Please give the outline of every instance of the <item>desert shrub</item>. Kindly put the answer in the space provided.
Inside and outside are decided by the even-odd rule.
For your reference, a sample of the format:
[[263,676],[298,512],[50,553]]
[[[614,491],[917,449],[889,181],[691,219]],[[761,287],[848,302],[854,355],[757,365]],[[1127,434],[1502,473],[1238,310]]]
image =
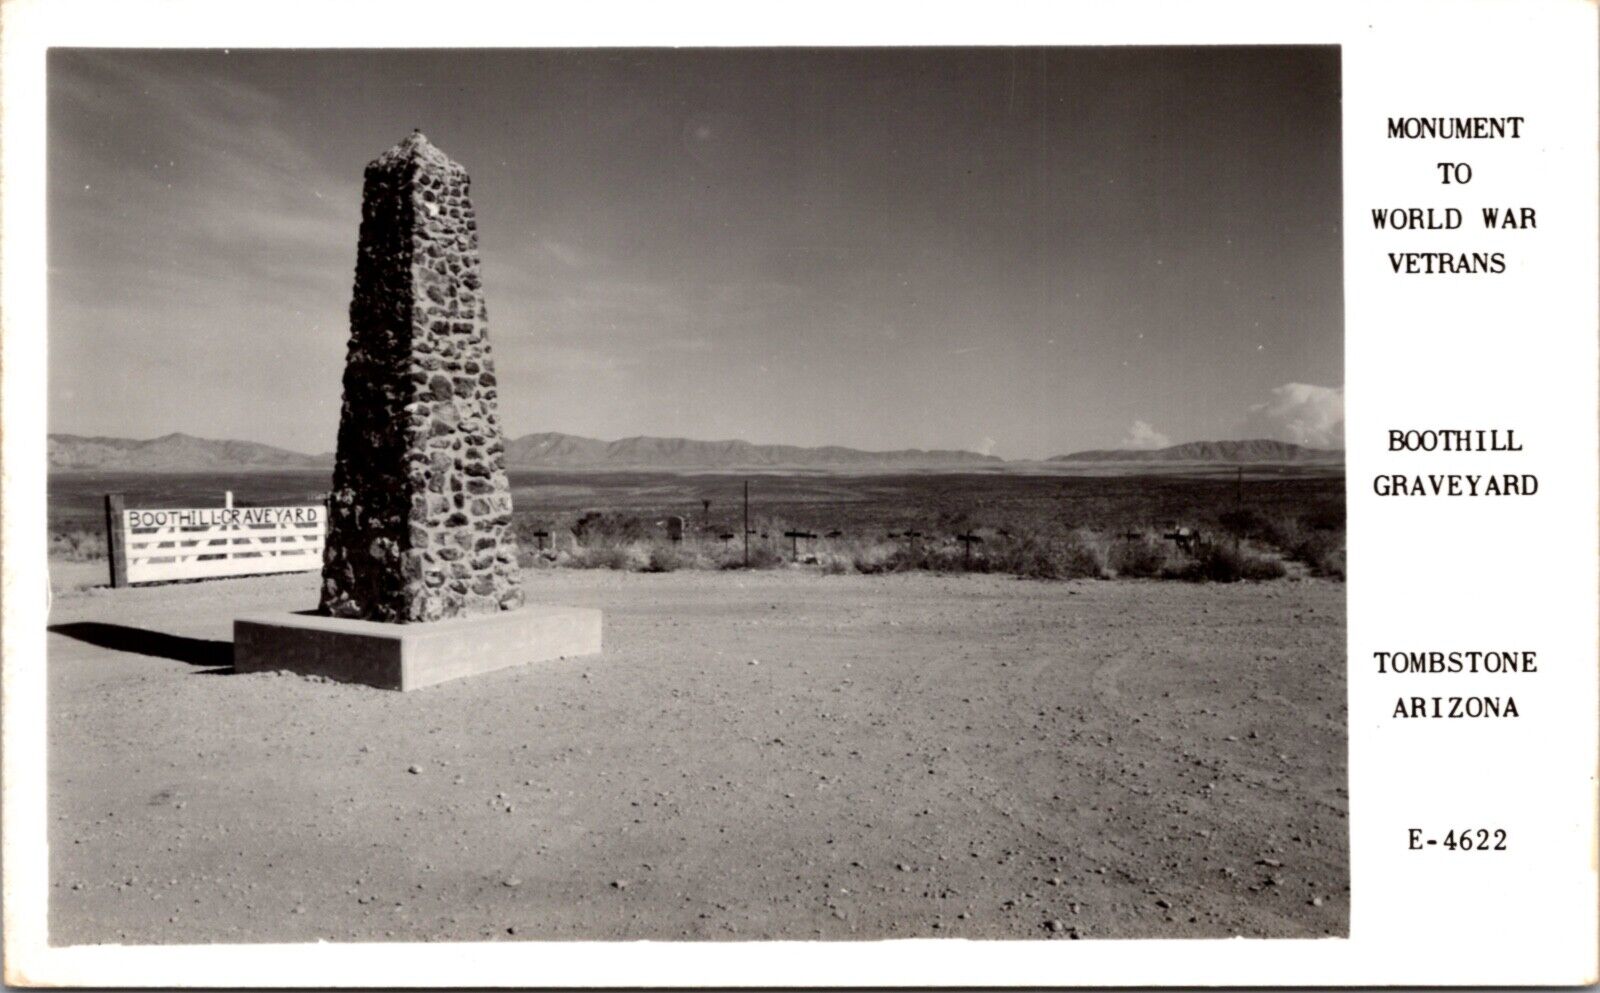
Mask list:
[[637,516],[589,511],[581,515],[571,527],[572,534],[579,544],[588,545],[598,541],[614,543],[639,541],[648,537],[649,529],[645,521]]
[[1346,578],[1346,554],[1344,545],[1342,541],[1324,546],[1318,546],[1299,559],[1308,565],[1312,575],[1325,578],[1342,579]]
[[1229,542],[1201,544],[1193,560],[1164,573],[1165,577],[1192,581],[1235,582],[1243,580],[1267,580],[1281,578],[1287,573],[1281,561],[1252,553]]
[[826,555],[821,559],[822,571],[827,575],[840,575],[849,573],[852,567],[849,560],[835,555]]
[[1296,517],[1286,515],[1264,520],[1261,528],[1252,536],[1285,551],[1301,539],[1303,530]]
[[1080,533],[1074,532],[1063,538],[1050,541],[1031,534],[1004,536],[984,553],[990,571],[1004,572],[1024,578],[1050,579],[1099,578],[1105,575],[1105,564],[1099,550]]
[[1119,542],[1113,547],[1109,556],[1109,566],[1119,577],[1148,578],[1161,576],[1168,560],[1167,550],[1156,542],[1146,539]]
[[1030,535],[1002,536],[986,549],[986,557],[994,571],[1034,578],[1056,578],[1056,570],[1043,542]]
[[833,537],[824,540],[819,557],[824,570],[831,574],[840,574],[854,571],[869,575],[886,571],[888,557],[895,547],[891,544],[864,538]]
[[1094,543],[1082,532],[1074,532],[1054,548],[1058,562],[1058,569],[1063,578],[1104,578],[1106,571],[1104,551]]
[[1062,578],[1056,562],[1043,543],[1031,539],[1012,543],[1005,551],[1000,559],[1001,568],[1005,571],[1022,578],[1052,579]]
[[1342,534],[1319,530],[1315,531],[1303,531],[1282,548],[1286,555],[1296,561],[1303,562],[1314,576],[1330,578],[1345,578],[1345,544]]
[[895,550],[891,547],[869,547],[861,548],[852,553],[851,562],[856,571],[868,575],[882,573],[891,570],[890,560]]
[[642,571],[656,573],[675,571],[685,566],[688,558],[676,543],[656,541],[649,544],[646,562]]
[[49,557],[73,561],[92,561],[106,559],[106,549],[105,534],[96,530],[73,529],[50,533],[48,551]]
[[[752,569],[769,569],[780,568],[786,564],[786,559],[768,544],[752,542],[750,549],[748,566]],[[746,566],[742,546],[721,561],[720,567],[724,569],[740,569]]]
[[[918,542],[913,545],[897,544],[884,557],[884,571],[922,571],[951,572],[967,570],[972,566],[981,565],[981,560],[975,560],[971,563],[964,562],[962,551],[931,542]],[[979,571],[974,568],[969,571]]]
[[595,539],[579,545],[565,561],[570,567],[586,569],[601,569],[628,570],[645,566],[647,560],[641,549],[633,543],[611,540]]
[[751,547],[749,562],[751,568],[760,569],[770,569],[783,567],[786,563],[784,556],[772,547],[764,543]]
[[1314,577],[1343,578],[1345,574],[1344,559],[1345,540],[1341,515],[1336,529],[1326,526],[1335,519],[1329,513],[1312,513],[1301,517],[1274,520],[1267,529],[1265,539],[1280,550],[1287,558],[1305,564]]
[[1223,529],[1234,536],[1259,541],[1277,548],[1286,558],[1306,564],[1312,575],[1337,578],[1344,577],[1344,540],[1345,518],[1343,505],[1329,503],[1298,511],[1286,507],[1276,514],[1265,514],[1250,508],[1226,511],[1217,518]]

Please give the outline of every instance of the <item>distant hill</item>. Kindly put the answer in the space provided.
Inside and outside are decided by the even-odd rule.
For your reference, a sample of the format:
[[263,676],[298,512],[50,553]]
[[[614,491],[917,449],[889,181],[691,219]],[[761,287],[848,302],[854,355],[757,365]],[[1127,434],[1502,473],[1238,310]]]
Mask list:
[[787,445],[760,445],[740,440],[709,441],[638,436],[610,442],[546,431],[507,441],[507,466],[514,468],[655,468],[688,469],[785,467],[930,468],[1001,464],[999,457],[964,451],[914,449],[876,452],[836,446],[806,447]]
[[[1001,458],[966,451],[912,450],[872,452],[836,446],[810,448],[786,445],[758,445],[739,440],[701,441],[678,438],[633,437],[610,442],[546,431],[506,441],[507,466],[513,468],[711,469],[769,467],[891,469],[962,467],[1001,464]],[[52,434],[48,440],[49,467],[54,470],[191,471],[261,468],[327,468],[333,465],[333,454],[308,455],[258,443],[207,439],[176,433],[149,440]]]
[[48,435],[48,466],[57,470],[176,471],[248,468],[326,468],[333,464],[332,454],[309,455],[253,442],[204,439],[180,433],[173,433],[158,438],[146,440],[54,434]]
[[1271,463],[1342,462],[1344,453],[1340,450],[1311,448],[1291,443],[1264,439],[1236,441],[1207,441],[1186,443],[1153,450],[1123,449],[1083,451],[1049,458],[1049,462],[1182,462]]

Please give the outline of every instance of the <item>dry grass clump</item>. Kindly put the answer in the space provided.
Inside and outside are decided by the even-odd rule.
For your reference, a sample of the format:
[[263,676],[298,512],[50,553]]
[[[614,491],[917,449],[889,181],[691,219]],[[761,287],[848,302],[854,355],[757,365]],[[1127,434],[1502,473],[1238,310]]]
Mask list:
[[722,552],[702,543],[685,540],[677,542],[658,538],[643,544],[645,563],[641,570],[647,572],[670,572],[679,570],[714,569],[724,567],[726,558]]
[[[1031,578],[1072,578],[1104,575],[1105,556],[1093,536],[1086,533],[1044,538],[1029,535],[993,537],[989,546],[966,550],[953,538],[916,540],[833,537],[814,540],[796,556],[792,545],[766,537],[751,536],[747,562],[743,543],[719,543],[713,538],[689,536],[679,544],[658,537],[639,540],[608,536],[630,533],[625,527],[573,538],[572,550],[555,557],[559,566],[662,572],[684,569],[774,569],[794,566],[815,568],[826,574],[873,574],[908,571],[968,572],[1003,572]],[[785,526],[778,522],[767,526],[764,535],[781,534]]]
[[48,553],[50,557],[76,562],[104,560],[107,556],[105,534],[99,531],[80,529],[72,529],[52,532],[49,537]]
[[1291,559],[1304,563],[1313,576],[1341,579],[1345,578],[1345,543],[1343,534],[1331,531],[1307,529],[1297,524],[1276,532],[1271,540]]
[[985,548],[983,555],[989,562],[988,571],[1001,572],[1024,578],[1047,579],[1102,578],[1106,575],[1104,552],[1092,538],[1082,531],[1073,531],[1063,537],[1049,538],[1031,534],[1015,534],[999,537]]
[[675,542],[651,542],[646,551],[646,563],[641,571],[655,573],[672,572],[684,567],[686,557]]
[[836,539],[828,541],[828,549],[823,553],[822,560],[832,574],[841,574],[853,571],[862,574],[870,575],[890,571],[890,559],[898,548],[896,544],[884,541],[873,541],[862,539]]
[[1124,540],[1113,545],[1108,557],[1108,566],[1118,578],[1159,578],[1170,568],[1169,548],[1158,542],[1145,537],[1133,540]]
[[1246,508],[1222,513],[1218,519],[1225,531],[1237,537],[1263,542],[1279,549],[1288,559],[1304,563],[1313,576],[1341,579],[1345,578],[1345,541],[1342,511],[1325,508],[1320,508],[1296,514],[1268,515]]
[[648,553],[639,543],[602,538],[575,545],[572,551],[561,557],[560,564],[579,569],[607,569],[629,571],[645,568],[649,563]]
[[969,551],[954,540],[941,541],[931,540],[882,546],[874,553],[857,552],[855,558],[857,572],[914,571],[998,573],[1038,579],[1101,578],[1105,577],[1105,553],[1094,536],[1081,530],[1050,537],[1034,534],[993,534],[985,538],[985,543]]
[[1283,563],[1277,559],[1259,556],[1228,541],[1200,545],[1192,560],[1165,573],[1165,577],[1190,581],[1233,582],[1244,580],[1258,581],[1282,578],[1287,573]]
[[[782,567],[787,564],[787,560],[767,544],[752,542],[749,550],[748,569],[773,569]],[[747,567],[742,544],[720,560],[720,569],[739,569]]]
[[931,571],[935,572],[988,571],[986,561],[980,557],[972,562],[964,562],[961,551],[931,542],[919,542],[911,546],[903,543],[889,545],[888,550],[879,557],[882,571]]

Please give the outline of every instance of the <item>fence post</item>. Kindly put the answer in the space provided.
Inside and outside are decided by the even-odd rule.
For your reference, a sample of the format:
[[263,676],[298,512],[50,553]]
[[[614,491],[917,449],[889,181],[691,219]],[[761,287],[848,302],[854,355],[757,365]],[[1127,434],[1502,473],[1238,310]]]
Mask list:
[[110,571],[110,584],[114,589],[128,586],[124,522],[125,496],[120,493],[111,493],[105,495],[105,507],[107,538],[107,549]]

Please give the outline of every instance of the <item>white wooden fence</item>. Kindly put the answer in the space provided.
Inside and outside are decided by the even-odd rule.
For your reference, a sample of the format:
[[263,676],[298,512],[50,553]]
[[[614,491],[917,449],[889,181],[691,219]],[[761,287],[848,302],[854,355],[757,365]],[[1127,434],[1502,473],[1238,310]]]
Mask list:
[[[201,578],[306,571],[321,569],[326,526],[323,506],[260,507],[232,508],[231,495],[225,507],[169,509],[115,509],[117,531],[111,540],[113,585]],[[126,571],[118,577],[119,551]],[[112,507],[108,499],[108,524],[112,524]]]

